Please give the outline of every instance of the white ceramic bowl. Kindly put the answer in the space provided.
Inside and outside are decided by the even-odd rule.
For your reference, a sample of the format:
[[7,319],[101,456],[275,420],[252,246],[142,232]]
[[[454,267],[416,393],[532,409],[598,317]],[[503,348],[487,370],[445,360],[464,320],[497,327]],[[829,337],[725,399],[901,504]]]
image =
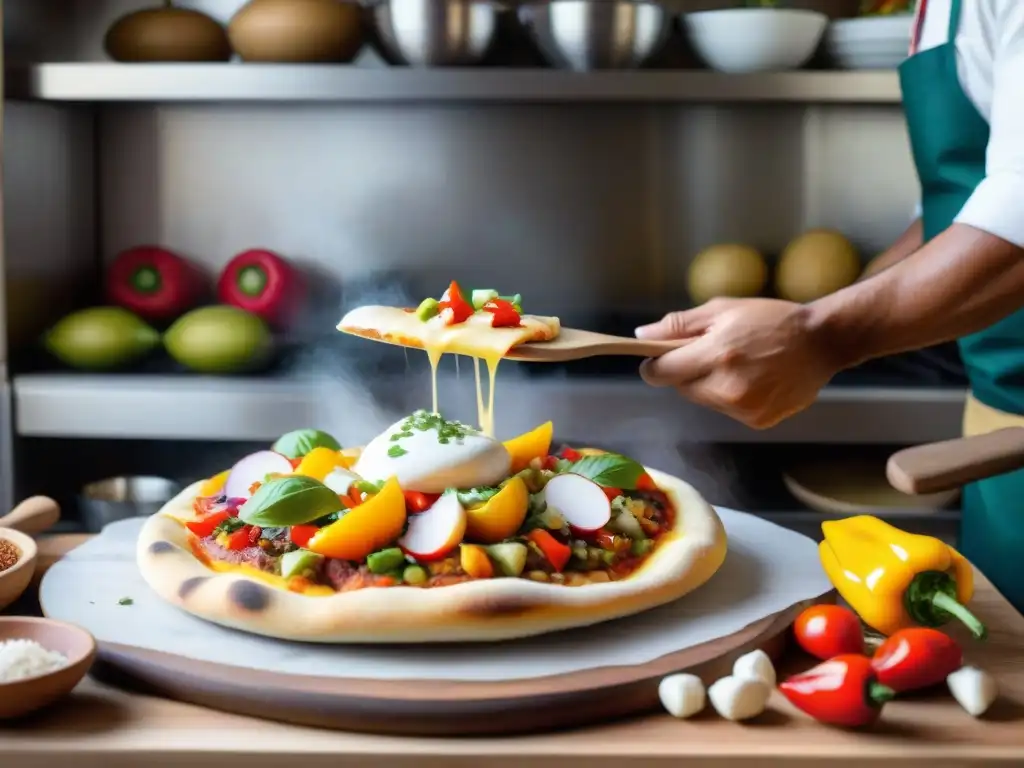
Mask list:
[[889,17],[873,17],[833,21],[825,35],[826,50],[835,63],[845,69],[889,69],[897,67],[907,56],[912,34],[913,19],[909,14]]
[[807,63],[815,53],[828,24],[828,16],[808,10],[768,8],[736,8],[684,14],[682,20],[692,44],[699,56],[713,69],[729,73],[749,73],[796,69]]

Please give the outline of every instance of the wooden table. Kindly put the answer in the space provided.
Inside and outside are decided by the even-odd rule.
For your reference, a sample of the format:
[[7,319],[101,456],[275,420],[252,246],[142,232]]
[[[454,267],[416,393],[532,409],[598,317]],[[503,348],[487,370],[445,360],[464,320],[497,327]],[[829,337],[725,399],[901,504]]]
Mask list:
[[[651,768],[665,766],[810,766],[826,760],[829,766],[872,765],[929,766],[1024,766],[1024,621],[979,573],[974,609],[990,628],[990,639],[984,644],[966,643],[968,659],[994,673],[1001,685],[1001,699],[981,721],[970,718],[950,697],[940,694],[887,704],[882,720],[868,732],[847,732],[816,725],[775,694],[767,714],[745,725],[729,723],[708,712],[691,721],[676,721],[665,714],[562,734],[500,739],[435,739],[381,737],[313,730],[250,719],[117,690],[87,679],[67,701],[26,722],[0,726],[0,767],[5,768],[46,768],[64,764],[79,768],[270,768],[391,768],[502,768],[515,765],[536,768]],[[78,540],[65,536],[41,542],[47,563]],[[783,666],[791,671],[808,666],[808,660],[790,656]]]

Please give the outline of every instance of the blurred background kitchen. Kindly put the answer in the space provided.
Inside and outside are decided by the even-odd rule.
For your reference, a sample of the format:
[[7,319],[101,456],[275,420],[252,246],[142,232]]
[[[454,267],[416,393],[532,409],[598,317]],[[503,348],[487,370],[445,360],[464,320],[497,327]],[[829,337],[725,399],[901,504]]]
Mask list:
[[[107,519],[149,511],[181,483],[214,473],[291,429],[315,425],[354,445],[430,399],[425,356],[340,336],[333,327],[345,309],[366,302],[412,302],[442,292],[450,279],[523,295],[526,312],[559,314],[566,325],[630,334],[636,325],[715,295],[767,294],[807,300],[849,284],[907,225],[917,196],[895,69],[910,45],[910,2],[674,0],[666,3],[588,0],[501,5],[487,0],[384,0],[363,5],[327,0],[5,0],[4,23],[2,390],[0,504],[43,492],[61,501],[64,530],[94,529]],[[951,538],[959,515],[955,496],[911,499],[886,489],[883,460],[896,447],[957,436],[966,382],[954,346],[878,361],[838,377],[813,409],[773,430],[757,433],[640,382],[633,359],[599,359],[565,366],[504,363],[499,374],[497,431],[506,437],[553,418],[559,440],[616,449],[691,481],[714,503],[751,510],[814,536],[823,518],[865,510],[899,520],[902,527]],[[443,364],[442,411],[472,419],[471,366],[450,359]]]

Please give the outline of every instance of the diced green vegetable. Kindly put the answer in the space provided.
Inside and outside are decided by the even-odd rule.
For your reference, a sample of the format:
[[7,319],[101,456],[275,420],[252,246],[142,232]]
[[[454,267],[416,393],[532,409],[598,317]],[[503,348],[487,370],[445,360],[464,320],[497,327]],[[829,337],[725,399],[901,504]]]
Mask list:
[[405,556],[401,549],[397,548],[388,548],[371,554],[367,558],[367,566],[371,573],[380,575],[390,573],[397,570],[405,564]]
[[516,577],[522,574],[526,564],[528,549],[526,545],[516,542],[505,542],[492,545],[486,548],[487,553],[495,563],[503,576]]
[[353,483],[353,487],[358,491],[362,493],[375,494],[379,493],[383,485],[383,482],[379,483],[364,480],[360,480]]
[[488,289],[477,289],[472,291],[471,300],[474,309],[479,310],[488,302],[500,296],[496,290]]
[[428,579],[428,573],[424,568],[418,565],[413,564],[407,566],[402,573],[402,578],[404,582],[414,586],[424,584]]
[[281,576],[284,578],[289,578],[301,575],[308,571],[315,569],[323,558],[319,554],[303,549],[296,549],[281,556],[280,560]]
[[433,298],[426,298],[419,305],[415,313],[418,319],[425,322],[430,319],[439,314],[439,302]]
[[654,548],[654,541],[650,539],[645,539],[641,540],[634,540],[631,545],[631,554],[635,557],[641,557],[649,553]]
[[618,558],[617,553],[611,551],[603,550],[601,556],[601,561],[606,565],[613,565],[617,562]]
[[499,488],[487,487],[480,487],[471,489],[459,490],[454,490],[460,504],[465,508],[471,508],[482,504],[494,496],[499,492]]
[[[622,505],[617,506],[613,501],[613,508],[616,512],[608,526],[611,530],[624,535],[633,540],[641,540],[647,538],[642,528],[636,518],[629,509]],[[619,497],[616,501],[617,502],[624,497]]]
[[522,295],[517,293],[511,296],[499,296],[499,298],[510,303],[519,314],[522,314]]

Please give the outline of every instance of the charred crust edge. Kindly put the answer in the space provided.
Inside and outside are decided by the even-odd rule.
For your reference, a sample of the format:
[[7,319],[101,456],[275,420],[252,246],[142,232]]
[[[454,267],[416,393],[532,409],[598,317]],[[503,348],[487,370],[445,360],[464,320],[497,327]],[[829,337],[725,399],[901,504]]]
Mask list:
[[150,544],[148,548],[149,553],[156,555],[170,553],[176,549],[175,545],[165,540],[158,540]]
[[234,581],[228,589],[227,594],[228,598],[234,606],[246,612],[257,613],[266,609],[271,601],[271,591],[262,585],[246,580]]
[[479,598],[468,601],[461,607],[459,613],[476,617],[499,618],[511,618],[529,613],[538,609],[540,605],[535,599],[525,596],[505,596],[493,597]]
[[185,600],[199,587],[204,583],[209,580],[209,576],[196,576],[184,580],[180,585],[178,591],[178,595],[180,599]]

